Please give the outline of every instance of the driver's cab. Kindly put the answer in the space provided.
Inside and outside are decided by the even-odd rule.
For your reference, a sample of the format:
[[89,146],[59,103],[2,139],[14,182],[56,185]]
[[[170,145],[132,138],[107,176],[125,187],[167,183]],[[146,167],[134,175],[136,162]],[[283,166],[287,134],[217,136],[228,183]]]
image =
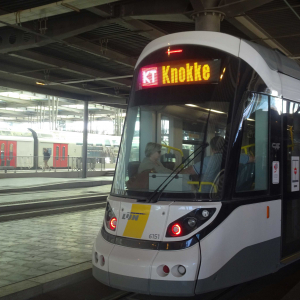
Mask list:
[[[203,103],[199,105],[194,104],[172,105],[141,106],[130,110],[132,114],[127,120],[127,126],[134,126],[134,131],[126,176],[126,186],[127,190],[142,190],[151,192],[157,189],[169,177],[171,172],[175,170],[174,174],[181,170],[184,170],[191,166],[199,167],[195,172],[180,172],[170,182],[165,189],[165,192],[188,193],[193,192],[207,192],[208,188],[214,192],[218,189],[214,178],[209,181],[202,182],[199,176],[201,165],[201,160],[203,159],[202,175],[204,174],[208,166],[209,158],[214,154],[209,143],[216,135],[225,138],[226,131],[227,111],[229,104],[219,103],[213,103],[215,109],[210,109],[211,103]],[[159,155],[153,155],[154,159],[150,156],[147,150],[149,143],[155,143],[158,149]],[[221,162],[218,168],[215,172],[215,177],[221,172]],[[201,149],[205,139],[209,144],[203,148],[203,155]],[[140,168],[146,162],[149,169]]]
[[[113,186],[111,194],[117,196],[149,197],[158,188],[164,188],[162,198],[171,199],[175,198],[196,200],[218,198],[222,189],[222,180],[225,175],[225,163],[228,165],[227,150],[232,120],[237,117],[232,115],[238,76],[239,64],[238,58],[217,49],[195,45],[180,45],[181,52],[176,55],[166,55],[165,50],[160,49],[146,56],[135,69],[132,92],[130,98]],[[145,154],[146,147],[150,142],[160,145],[160,155],[154,160]],[[225,141],[223,150],[216,152],[211,149],[210,142],[215,137],[222,137]],[[192,172],[181,172],[176,176],[171,175],[170,180],[165,181],[175,169],[183,170],[194,165]],[[234,157],[231,163],[237,163],[238,158]]]

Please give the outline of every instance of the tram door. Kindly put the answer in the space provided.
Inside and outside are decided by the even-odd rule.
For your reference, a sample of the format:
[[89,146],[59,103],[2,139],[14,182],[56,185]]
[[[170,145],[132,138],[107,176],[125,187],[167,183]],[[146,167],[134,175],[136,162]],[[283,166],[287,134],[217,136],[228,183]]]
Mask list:
[[15,141],[0,141],[0,165],[3,166],[9,166],[16,167],[16,154],[17,142]]
[[283,175],[283,207],[282,230],[282,257],[287,257],[300,251],[300,201],[299,178],[300,141],[300,104],[290,101],[283,101],[283,169],[282,167]]
[[53,166],[57,168],[66,168],[68,165],[68,144],[55,143],[53,146],[54,150],[53,159]]

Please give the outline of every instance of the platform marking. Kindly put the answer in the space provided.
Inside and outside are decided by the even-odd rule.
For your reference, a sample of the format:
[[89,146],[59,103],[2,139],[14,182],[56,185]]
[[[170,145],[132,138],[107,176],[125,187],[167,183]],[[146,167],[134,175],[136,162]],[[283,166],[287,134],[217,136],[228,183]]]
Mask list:
[[123,235],[124,236],[135,238],[141,238],[147,223],[151,208],[151,205],[137,204],[132,204],[132,206],[130,214],[134,216],[127,221],[127,224],[125,229]]

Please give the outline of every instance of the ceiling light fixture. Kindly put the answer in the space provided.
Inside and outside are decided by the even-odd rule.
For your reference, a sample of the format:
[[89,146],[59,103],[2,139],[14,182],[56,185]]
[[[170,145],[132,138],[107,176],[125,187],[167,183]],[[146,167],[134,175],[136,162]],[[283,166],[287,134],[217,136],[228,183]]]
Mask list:
[[187,106],[194,107],[199,107],[197,105],[191,104],[184,104]]

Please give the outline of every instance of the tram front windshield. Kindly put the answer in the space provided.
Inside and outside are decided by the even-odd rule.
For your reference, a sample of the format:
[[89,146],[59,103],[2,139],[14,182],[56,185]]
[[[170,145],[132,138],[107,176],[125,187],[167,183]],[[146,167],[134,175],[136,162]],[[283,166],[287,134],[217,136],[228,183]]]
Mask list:
[[[226,53],[207,47],[180,45],[176,47],[161,49],[146,57],[139,65],[135,72],[134,82],[125,124],[114,181],[111,194],[115,196],[142,199],[149,198],[169,176],[171,178],[163,184],[164,189],[160,196],[160,200],[180,200],[219,199],[221,192],[221,184],[226,158],[226,140],[228,136],[229,118],[234,96],[238,66],[238,60]],[[175,177],[170,173],[178,167],[180,173]],[[199,148],[208,143],[202,153]],[[180,51],[172,53],[172,49]]]

